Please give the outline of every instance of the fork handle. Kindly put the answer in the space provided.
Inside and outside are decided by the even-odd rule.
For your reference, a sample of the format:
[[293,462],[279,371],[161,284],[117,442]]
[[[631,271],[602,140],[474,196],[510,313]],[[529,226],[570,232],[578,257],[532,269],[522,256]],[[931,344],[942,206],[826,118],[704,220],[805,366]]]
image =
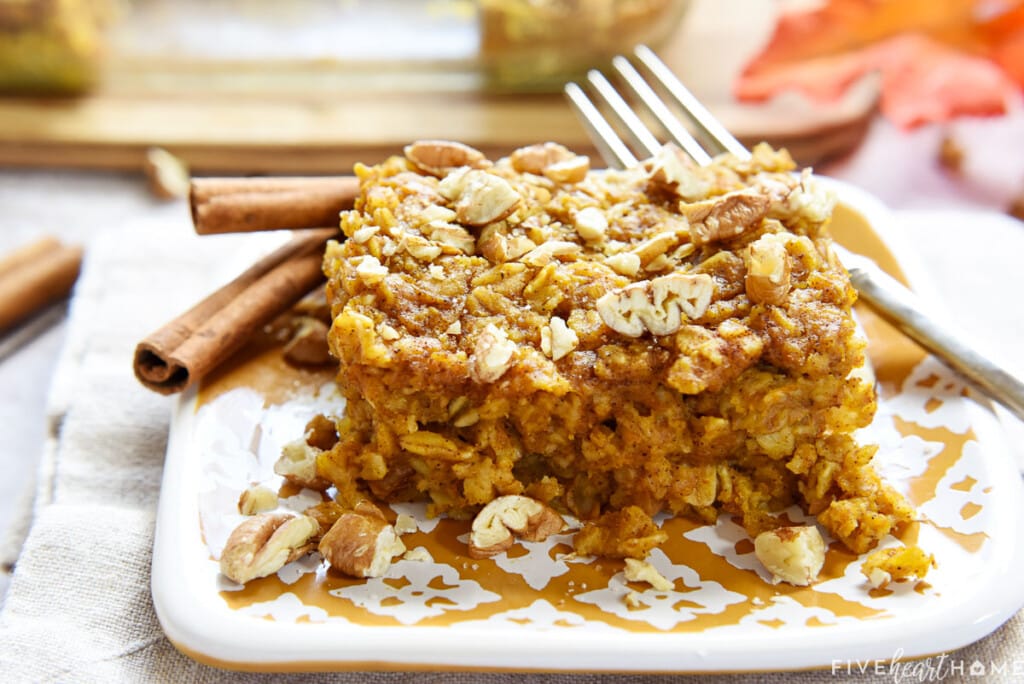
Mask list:
[[1017,418],[1024,420],[1024,384],[1011,374],[979,353],[954,333],[923,313],[915,296],[899,282],[874,265],[848,265],[849,278],[863,300],[901,331],[966,379],[989,397],[1007,407]]

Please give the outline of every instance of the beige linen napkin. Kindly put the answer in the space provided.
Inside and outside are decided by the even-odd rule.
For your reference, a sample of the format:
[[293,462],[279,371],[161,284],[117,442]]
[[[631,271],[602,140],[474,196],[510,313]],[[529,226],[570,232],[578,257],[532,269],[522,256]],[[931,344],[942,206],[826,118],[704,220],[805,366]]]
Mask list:
[[[136,224],[104,233],[92,242],[72,309],[68,339],[56,375],[49,408],[53,430],[41,468],[32,525],[22,551],[0,619],[0,680],[7,682],[299,681],[308,682],[550,682],[562,684],[664,682],[661,676],[481,673],[353,673],[285,676],[232,673],[198,664],[178,652],[164,637],[153,610],[149,587],[152,537],[173,399],[158,396],[142,388],[133,378],[130,359],[137,340],[216,285],[210,274],[223,273],[219,260],[227,258],[250,238],[235,236],[197,238],[191,235],[184,212],[142,225]],[[1024,668],[1024,622],[1019,615],[995,635],[950,656],[943,677],[952,677],[951,663],[965,671],[976,660],[990,670],[991,662],[1004,669],[985,681],[1012,681]],[[893,681],[893,673],[856,676],[843,670],[835,674],[828,672],[693,678],[713,682]],[[932,658],[925,664],[940,668],[943,663]]]

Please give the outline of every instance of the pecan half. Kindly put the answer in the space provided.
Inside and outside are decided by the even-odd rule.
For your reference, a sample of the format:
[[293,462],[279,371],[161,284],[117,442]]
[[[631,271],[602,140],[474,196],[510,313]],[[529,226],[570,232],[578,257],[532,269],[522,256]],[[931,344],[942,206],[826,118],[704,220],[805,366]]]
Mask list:
[[519,495],[506,495],[494,499],[479,512],[472,523],[469,541],[469,555],[474,558],[488,558],[507,550],[513,543],[516,537],[528,541],[541,541],[563,529],[564,521],[560,515],[552,509],[533,499]]
[[319,525],[313,518],[303,515],[276,514],[264,513],[249,518],[239,525],[228,538],[219,562],[221,573],[233,581],[243,584],[253,579],[267,576],[276,572],[287,563],[297,559],[312,550],[313,546],[310,541],[319,531]]
[[483,168],[490,166],[490,162],[482,152],[462,143],[444,140],[421,140],[412,143],[404,148],[405,157],[420,170],[438,177],[443,177],[453,170],[460,167]]

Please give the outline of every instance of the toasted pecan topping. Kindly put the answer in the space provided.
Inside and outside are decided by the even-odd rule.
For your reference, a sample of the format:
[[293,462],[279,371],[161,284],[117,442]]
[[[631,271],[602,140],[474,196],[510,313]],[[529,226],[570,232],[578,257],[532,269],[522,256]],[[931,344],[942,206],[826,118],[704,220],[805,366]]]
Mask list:
[[460,167],[468,167],[476,169],[485,168],[490,165],[484,154],[474,148],[459,142],[443,140],[424,140],[414,142],[404,148],[405,157],[419,169],[434,176],[443,177],[451,171]]
[[469,542],[469,555],[474,558],[487,558],[498,554],[508,549],[513,543],[516,537],[528,541],[542,541],[552,534],[559,532],[564,526],[564,521],[558,513],[541,503],[528,497],[519,495],[506,495],[493,500],[478,513],[472,524]]
[[684,321],[700,318],[708,307],[713,289],[712,278],[705,274],[684,274],[674,273],[647,281],[636,282],[609,293],[597,300],[597,310],[605,324],[617,332],[630,337],[639,337],[647,332],[657,335],[666,335],[678,331]]
[[689,220],[691,240],[698,245],[736,238],[759,223],[768,213],[770,202],[769,198],[755,191],[744,190],[732,192],[712,199],[680,205],[681,213]]

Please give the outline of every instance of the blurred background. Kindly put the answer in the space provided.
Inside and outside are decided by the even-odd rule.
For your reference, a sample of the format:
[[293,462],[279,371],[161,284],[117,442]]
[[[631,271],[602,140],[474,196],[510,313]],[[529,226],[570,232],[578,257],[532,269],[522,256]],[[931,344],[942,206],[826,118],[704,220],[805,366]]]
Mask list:
[[879,119],[908,139],[921,129],[931,130],[929,159],[951,172],[982,175],[980,184],[967,190],[1009,209],[1024,189],[1024,171],[980,157],[960,132],[977,120],[1010,119],[1009,129],[1017,132],[1024,70],[1024,4],[1016,0],[439,0],[179,0],[0,0],[0,166],[142,170],[152,148],[161,148],[195,174],[340,173],[357,161],[377,159],[422,136],[459,139],[495,155],[538,140],[556,139],[582,152],[594,150],[560,93],[561,85],[642,42],[652,46],[740,139],[785,145],[801,163],[820,165],[851,158]]
[[[0,165],[142,169],[153,146],[169,152],[195,173],[339,173],[358,160],[375,159],[422,135],[459,139],[494,155],[542,139],[556,139],[584,152],[593,148],[559,93],[562,85],[639,43],[652,45],[719,118],[742,139],[784,145],[804,164],[819,164],[843,158],[858,148],[876,117],[904,132],[974,119],[1014,116],[1024,81],[1024,5],[1015,0],[435,0],[179,0],[0,0]],[[971,164],[970,154],[946,125],[935,158],[956,172]]]

